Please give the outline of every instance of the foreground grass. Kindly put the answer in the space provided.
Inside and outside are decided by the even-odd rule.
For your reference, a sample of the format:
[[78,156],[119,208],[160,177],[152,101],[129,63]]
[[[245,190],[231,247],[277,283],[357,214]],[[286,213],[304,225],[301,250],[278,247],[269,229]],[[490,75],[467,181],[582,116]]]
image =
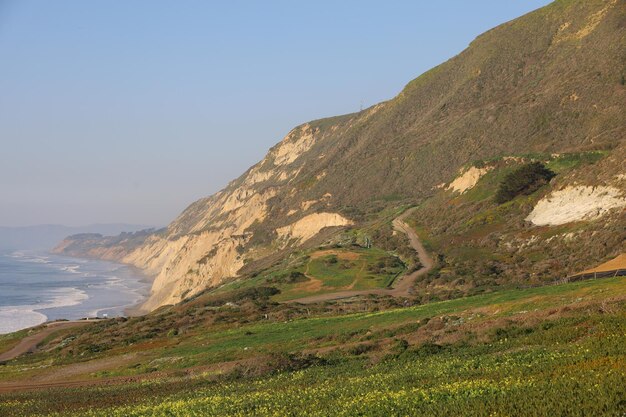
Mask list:
[[[0,415],[23,416],[39,415],[128,416],[198,416],[213,415],[306,416],[485,415],[622,415],[626,410],[626,311],[623,301],[625,278],[617,278],[564,285],[503,292],[403,309],[336,317],[307,319],[286,323],[263,323],[205,335],[161,353],[172,355],[194,355],[212,360],[245,351],[257,355],[273,352],[298,353],[311,346],[333,345],[335,349],[318,352],[312,357],[272,368],[267,372],[259,374],[240,367],[222,375],[208,372],[190,377],[170,376],[118,385],[71,389],[60,389],[0,395]],[[429,340],[417,337],[425,317],[432,323],[443,317],[446,324]],[[337,338],[324,339],[326,334]],[[335,337],[342,334],[352,337]]]
[[368,332],[379,332],[418,322],[423,319],[453,314],[462,315],[475,320],[493,317],[507,317],[534,310],[573,304],[577,302],[597,300],[616,294],[626,294],[626,279],[618,278],[604,280],[580,282],[566,285],[504,291],[484,295],[428,304],[407,308],[368,313],[329,317],[321,317],[297,320],[285,323],[259,323],[221,331],[201,334],[168,349],[166,354],[174,356],[192,357],[196,355],[196,364],[210,362],[231,360],[254,355],[285,351],[300,351],[314,346],[323,347],[345,342],[365,339]]
[[[614,278],[516,290],[509,290],[404,308],[346,315],[305,318],[285,322],[265,321],[243,325],[231,325],[207,329],[201,328],[189,333],[171,337],[164,334],[150,341],[127,346],[117,346],[103,352],[89,352],[89,346],[82,347],[83,351],[76,351],[72,357],[53,350],[48,352],[24,357],[0,368],[0,381],[15,381],[27,376],[35,378],[41,372],[53,373],[67,364],[93,359],[113,357],[139,351],[142,356],[141,362],[122,365],[95,376],[113,376],[134,375],[145,370],[145,364],[152,361],[159,362],[149,366],[153,370],[172,370],[242,359],[279,352],[297,352],[314,348],[324,348],[371,340],[372,334],[376,337],[392,337],[407,327],[416,327],[425,319],[454,316],[469,323],[476,323],[501,318],[522,317],[529,312],[593,302],[598,303],[612,296],[626,294],[626,277]],[[161,360],[175,357],[176,361]]]
[[[78,406],[94,408],[58,412],[54,415],[109,416],[204,416],[210,415],[257,416],[374,416],[427,415],[431,416],[472,415],[486,416],[493,415],[619,415],[626,410],[625,334],[626,322],[623,309],[613,314],[595,314],[589,317],[565,318],[528,327],[512,328],[497,332],[489,343],[470,346],[463,344],[445,346],[429,344],[399,350],[376,364],[356,356],[330,357],[324,364],[293,372],[283,372],[266,377],[202,384],[203,375],[188,382],[189,389],[171,393],[166,388],[171,383],[165,380],[110,387],[64,390],[44,393],[16,394],[3,398],[0,414],[16,416],[35,415],[42,410]],[[98,402],[110,403],[111,399],[119,398],[130,405],[97,408]]]

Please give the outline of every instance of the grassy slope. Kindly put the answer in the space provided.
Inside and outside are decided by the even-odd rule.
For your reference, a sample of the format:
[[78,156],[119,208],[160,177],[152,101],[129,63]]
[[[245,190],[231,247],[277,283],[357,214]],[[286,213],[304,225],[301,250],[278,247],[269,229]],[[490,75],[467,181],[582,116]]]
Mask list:
[[[260,323],[184,336],[170,347],[155,347],[142,359],[182,357],[192,359],[187,365],[241,359],[241,365],[220,376],[211,371],[184,378],[171,374],[150,381],[110,387],[50,390],[43,392],[0,395],[0,411],[17,416],[64,407],[75,410],[85,406],[97,408],[87,415],[200,415],[355,415],[396,415],[420,413],[431,415],[489,415],[496,410],[502,414],[533,415],[617,413],[623,406],[626,363],[623,348],[626,332],[624,302],[626,278],[616,278],[521,290],[513,290],[408,308],[336,317],[319,317],[283,323]],[[282,353],[315,352],[314,359],[284,361],[258,374],[255,367]],[[3,377],[19,375],[24,369],[49,364],[49,357],[19,361],[1,368]],[[153,361],[159,369],[178,369],[181,362]],[[110,372],[115,375],[133,373],[133,365]],[[106,404],[127,405],[121,408],[97,410]]]
[[14,347],[18,344],[20,340],[28,335],[28,330],[22,330],[17,332],[1,335],[0,336],[0,352],[4,352],[8,351]]
[[[286,301],[304,297],[309,295],[335,292],[344,289],[352,289],[356,290],[388,287],[398,275],[405,271],[404,264],[393,254],[379,248],[365,248],[357,246],[351,246],[347,248],[339,248],[308,251],[297,254],[290,259],[268,270],[263,271],[254,277],[246,277],[220,287],[217,292],[226,292],[238,289],[251,288],[265,285],[277,288],[282,292],[272,298],[277,301]],[[288,282],[290,273],[300,273],[309,278],[296,282]],[[335,263],[332,258],[336,259]]]
[[[474,162],[475,166],[492,168],[474,187],[461,194],[442,190],[422,203],[408,222],[419,232],[429,250],[433,252],[438,260],[438,269],[417,285],[420,293],[429,292],[431,296],[422,298],[422,301],[442,299],[477,293],[503,286],[537,285],[573,274],[613,258],[626,250],[626,218],[618,211],[595,220],[574,222],[554,227],[534,227],[524,220],[537,202],[551,191],[560,188],[586,173],[601,172],[607,164],[615,165],[616,161],[605,152],[595,152],[520,155]],[[539,160],[558,174],[551,182],[530,195],[523,195],[501,205],[494,203],[494,196],[502,179],[510,172],[531,160]]]

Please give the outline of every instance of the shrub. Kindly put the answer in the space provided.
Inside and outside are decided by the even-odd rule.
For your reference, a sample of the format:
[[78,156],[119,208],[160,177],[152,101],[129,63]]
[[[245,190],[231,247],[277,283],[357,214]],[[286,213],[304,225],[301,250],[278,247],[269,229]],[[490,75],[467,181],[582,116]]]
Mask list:
[[352,355],[356,355],[356,356],[364,354],[375,349],[375,345],[371,344],[359,344],[348,349],[347,352]]
[[338,263],[338,259],[336,255],[330,255],[324,258],[324,263],[328,266],[333,265]]
[[270,371],[277,373],[282,372],[292,372],[316,366],[322,366],[328,364],[325,359],[313,354],[276,352],[271,354],[267,362]]
[[309,280],[306,275],[299,271],[291,271],[291,272],[278,275],[274,277],[270,277],[267,281],[268,283],[287,284],[292,284],[301,282],[305,282]]
[[393,344],[391,348],[391,351],[396,354],[400,354],[404,352],[409,348],[409,344],[407,340],[403,339],[395,339]]
[[496,203],[501,204],[511,200],[519,195],[530,195],[542,186],[550,181],[556,174],[539,162],[534,162],[525,165],[506,175],[500,185],[495,197]]
[[308,279],[304,273],[297,271],[293,271],[289,273],[288,278],[288,283],[295,283],[308,281]]
[[257,287],[234,290],[227,293],[219,294],[203,302],[205,307],[212,307],[221,306],[229,302],[232,303],[238,303],[247,300],[266,300],[270,297],[281,292],[277,287],[270,287],[260,286],[262,287]]

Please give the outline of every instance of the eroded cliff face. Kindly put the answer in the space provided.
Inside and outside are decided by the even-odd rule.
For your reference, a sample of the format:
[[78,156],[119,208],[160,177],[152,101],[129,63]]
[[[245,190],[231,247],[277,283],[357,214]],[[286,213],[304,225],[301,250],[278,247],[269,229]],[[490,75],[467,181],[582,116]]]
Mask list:
[[[275,197],[287,194],[293,199],[298,200],[298,188],[289,186],[299,180],[301,165],[297,161],[312,148],[316,141],[325,139],[319,131],[306,124],[293,130],[276,146],[269,151],[265,158],[241,177],[213,196],[195,202],[188,208],[162,232],[147,235],[138,243],[130,245],[124,240],[106,242],[106,238],[97,235],[89,236],[85,235],[80,247],[74,252],[72,248],[73,240],[69,239],[57,246],[56,252],[118,261],[138,267],[154,278],[151,295],[141,308],[149,311],[163,305],[176,303],[208,287],[220,285],[227,278],[236,276],[245,263],[266,255],[269,251],[268,245],[274,250],[303,243],[325,228],[351,225],[352,221],[339,214],[331,212],[307,214],[313,204],[329,200],[330,194],[299,204],[300,209],[284,215],[274,213],[271,224],[266,221],[270,208],[269,201]],[[258,244],[249,244],[256,231],[261,234],[269,234],[271,238]]]
[[587,186],[569,186],[561,190],[556,191],[540,200],[526,219],[536,225],[560,225],[576,221],[598,219],[610,211],[626,207],[626,199],[620,189],[614,187],[600,186],[595,187]]

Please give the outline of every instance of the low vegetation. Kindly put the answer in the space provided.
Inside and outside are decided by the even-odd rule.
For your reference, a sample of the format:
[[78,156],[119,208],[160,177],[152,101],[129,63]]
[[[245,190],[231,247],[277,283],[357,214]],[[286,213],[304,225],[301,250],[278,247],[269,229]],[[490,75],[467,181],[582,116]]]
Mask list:
[[[150,364],[149,375],[106,384],[106,378],[94,387],[46,389],[39,391],[0,394],[0,414],[15,416],[56,415],[111,416],[279,415],[344,416],[423,415],[619,415],[625,411],[626,356],[622,348],[626,341],[625,278],[612,278],[523,290],[513,290],[414,307],[330,317],[321,316],[286,322],[261,322],[230,328],[210,327],[197,332],[169,336],[176,342],[169,347],[153,342],[142,362]],[[9,368],[39,368],[38,373],[55,371],[39,364],[50,363],[47,357],[37,354],[0,368],[5,376]],[[194,357],[203,359],[191,371],[180,372],[181,364],[172,358]],[[118,363],[108,372],[108,376],[128,374],[136,365]],[[111,321],[96,326],[116,327]],[[106,377],[101,371],[96,377]]]
[[[345,241],[332,243],[312,250],[296,253],[273,266],[249,276],[238,279],[219,288],[216,292],[225,292],[242,288],[250,288],[261,285],[274,287],[279,290],[272,299],[276,301],[287,301],[315,294],[320,294],[347,289],[357,290],[389,287],[396,278],[407,270],[405,263],[392,250],[385,250],[378,247],[365,247],[357,244],[353,234],[345,237]],[[416,262],[411,257],[410,262]]]

